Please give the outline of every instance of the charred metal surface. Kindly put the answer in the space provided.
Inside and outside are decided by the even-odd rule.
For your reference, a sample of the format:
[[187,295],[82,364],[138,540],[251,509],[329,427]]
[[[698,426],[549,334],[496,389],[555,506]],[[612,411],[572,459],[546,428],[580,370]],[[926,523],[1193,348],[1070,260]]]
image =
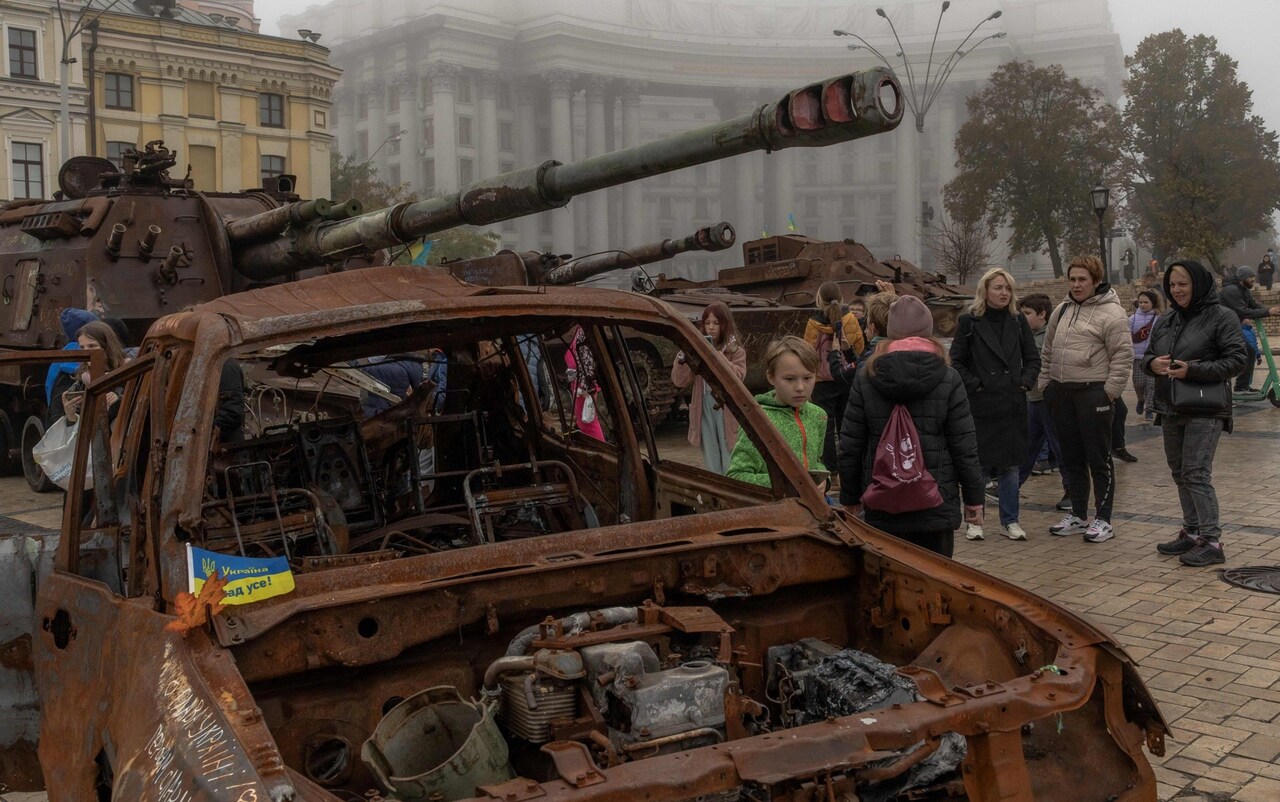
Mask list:
[[[114,799],[345,800],[376,788],[375,772],[357,756],[388,710],[428,688],[446,686],[495,708],[515,779],[466,791],[480,799],[632,800],[872,798],[922,765],[946,742],[965,741],[964,762],[909,798],[1155,801],[1155,780],[1143,749],[1159,751],[1167,728],[1127,657],[1099,630],[1044,599],[875,531],[829,507],[763,414],[679,311],[644,295],[567,287],[499,288],[465,284],[441,270],[386,268],[368,274],[339,274],[224,299],[157,322],[138,362],[89,386],[89,400],[123,384],[130,412],[116,419],[109,463],[105,436],[82,440],[71,483],[81,483],[87,461],[110,480],[111,499],[70,492],[55,572],[42,584],[35,608],[34,662],[43,703],[40,751],[52,802],[94,802],[107,766]],[[468,445],[448,428],[472,420],[454,397],[437,414],[416,395],[356,428],[340,415],[292,421],[277,440],[209,449],[221,359],[270,347],[276,369],[309,376],[374,349],[415,350],[430,346],[449,351],[449,386],[487,388],[473,403],[491,421],[512,420],[475,467],[463,464]],[[623,327],[668,336],[700,357],[748,436],[771,458],[774,490],[748,488],[655,458],[643,418],[622,404],[633,373],[615,368]],[[597,377],[614,424],[609,443],[553,433],[551,412],[540,419],[507,397],[526,385],[516,353],[498,347],[519,332],[560,333],[577,323],[603,358]],[[227,609],[185,636],[167,630],[187,583],[186,543],[226,552],[295,548],[340,519],[351,535],[327,540],[329,553],[292,553],[294,592]],[[803,641],[824,650],[856,650],[899,669],[895,679],[919,694],[858,713],[802,723],[776,649]],[[328,443],[329,463],[386,465],[403,439],[436,446],[435,486],[416,507],[385,504],[403,468],[320,491],[307,446]],[[299,504],[228,523],[226,466],[246,454],[276,468],[238,480]],[[468,518],[468,509],[494,513],[496,505],[547,510],[548,529],[516,533]],[[521,478],[519,454],[533,454],[530,469],[557,464],[541,483]],[[432,506],[435,493],[463,493],[477,487],[466,507]],[[106,433],[104,406],[90,402],[83,426]],[[560,513],[565,505],[591,505],[599,526]],[[75,541],[101,543],[107,559],[91,560]],[[426,441],[416,429],[435,418],[443,426]],[[696,512],[677,516],[672,499],[689,499]],[[0,657],[22,659],[19,644]]]

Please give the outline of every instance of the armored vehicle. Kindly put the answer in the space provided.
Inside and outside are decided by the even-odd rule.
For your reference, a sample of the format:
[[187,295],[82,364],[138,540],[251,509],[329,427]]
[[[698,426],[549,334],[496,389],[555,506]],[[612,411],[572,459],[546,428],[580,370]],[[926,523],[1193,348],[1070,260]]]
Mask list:
[[[1161,755],[1167,727],[1131,661],[1105,633],[1043,598],[877,531],[828,503],[762,410],[695,328],[669,305],[643,294],[578,287],[479,286],[433,268],[383,267],[328,275],[230,296],[154,323],[137,360],[90,385],[55,568],[39,589],[33,649],[42,707],[40,754],[51,802],[102,800],[594,800],[998,800],[1155,802],[1156,781],[1144,750]],[[437,407],[427,387],[368,419],[298,415],[261,438],[211,447],[221,367],[225,360],[262,361],[285,382],[313,377],[357,359],[432,349],[448,359],[448,392]],[[765,459],[770,483],[761,487],[714,474],[656,440],[624,333],[629,328],[683,349]],[[609,410],[601,441],[578,429],[566,399],[542,413],[526,356],[578,329],[590,354],[598,407]],[[113,421],[105,396],[114,389],[124,396]]]

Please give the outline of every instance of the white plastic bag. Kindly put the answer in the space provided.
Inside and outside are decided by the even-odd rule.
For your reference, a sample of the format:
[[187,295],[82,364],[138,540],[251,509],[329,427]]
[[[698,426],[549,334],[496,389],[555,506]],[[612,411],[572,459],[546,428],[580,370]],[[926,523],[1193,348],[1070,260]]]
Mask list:
[[[75,455],[78,431],[78,422],[70,424],[64,416],[55,421],[46,431],[43,437],[32,449],[33,460],[39,465],[51,482],[66,491],[70,479]],[[87,466],[85,481],[86,488],[93,488],[91,466]]]
[[582,422],[586,424],[592,424],[596,419],[596,410],[595,403],[591,395],[587,394],[584,398],[581,417]]

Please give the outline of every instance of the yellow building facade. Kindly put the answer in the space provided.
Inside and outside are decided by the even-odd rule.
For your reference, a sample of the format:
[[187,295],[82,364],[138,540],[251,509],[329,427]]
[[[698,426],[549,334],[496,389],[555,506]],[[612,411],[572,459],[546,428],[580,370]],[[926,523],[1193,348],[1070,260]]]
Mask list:
[[177,152],[178,166],[170,171],[175,177],[189,169],[197,190],[233,192],[262,186],[263,179],[286,173],[297,177],[296,191],[304,197],[327,197],[330,190],[330,98],[341,71],[328,65],[328,49],[307,41],[261,35],[173,4],[153,16],[136,12],[134,3],[125,3],[102,13],[83,37],[83,66],[90,108],[88,152],[119,162],[124,150],[158,139]]

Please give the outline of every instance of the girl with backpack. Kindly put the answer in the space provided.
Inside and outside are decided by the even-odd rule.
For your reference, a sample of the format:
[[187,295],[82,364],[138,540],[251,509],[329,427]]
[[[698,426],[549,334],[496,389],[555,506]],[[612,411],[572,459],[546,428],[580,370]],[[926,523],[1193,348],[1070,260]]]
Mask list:
[[844,306],[841,287],[835,282],[825,282],[819,288],[815,298],[816,311],[805,324],[804,340],[816,349],[818,356],[817,382],[813,391],[813,402],[827,413],[828,421],[824,436],[822,453],[824,464],[836,465],[836,442],[837,428],[847,400],[852,371],[858,356],[865,348],[863,330],[855,314]]
[[1132,377],[1133,386],[1137,399],[1136,414],[1142,415],[1145,421],[1150,422],[1154,419],[1153,401],[1154,395],[1154,378],[1142,369],[1142,362],[1155,324],[1162,312],[1161,294],[1153,290],[1144,290],[1139,293],[1136,302],[1136,311],[1129,318],[1130,332],[1134,350],[1134,367]]
[[[1040,370],[1040,358],[1030,326],[1018,310],[1013,277],[1002,268],[992,268],[979,281],[974,301],[969,311],[960,316],[950,351],[951,361],[964,383],[976,427],[979,459],[986,476],[996,478],[1000,522],[1004,535],[1013,540],[1026,540],[1027,535],[1019,523],[1019,470],[1026,456],[1028,427],[1027,391],[1034,387]],[[969,524],[965,538],[980,541],[984,536],[982,526]]]
[[[963,521],[976,525],[982,525],[984,492],[976,435],[967,395],[959,373],[949,365],[946,350],[932,334],[934,323],[927,307],[916,297],[906,296],[892,302],[883,339],[854,378],[840,431],[840,502],[855,513],[865,506],[865,521],[872,526],[948,557],[952,556],[954,531]],[[922,455],[924,470],[914,484],[904,484],[902,477],[886,476],[880,466],[887,455],[895,455],[898,466],[917,472]],[[908,431],[907,442],[885,442],[884,435],[894,417],[904,425],[891,431]]]
[[[728,469],[733,448],[738,436],[739,426],[733,415],[724,411],[722,402],[716,398],[703,378],[695,374],[689,360],[682,350],[676,355],[671,374],[673,384],[680,389],[693,385],[689,408],[688,442],[695,447],[701,447],[705,469],[723,475]],[[722,302],[716,302],[704,308],[701,321],[704,334],[714,347],[725,359],[739,380],[746,376],[746,351],[738,342],[736,327],[729,308]]]

